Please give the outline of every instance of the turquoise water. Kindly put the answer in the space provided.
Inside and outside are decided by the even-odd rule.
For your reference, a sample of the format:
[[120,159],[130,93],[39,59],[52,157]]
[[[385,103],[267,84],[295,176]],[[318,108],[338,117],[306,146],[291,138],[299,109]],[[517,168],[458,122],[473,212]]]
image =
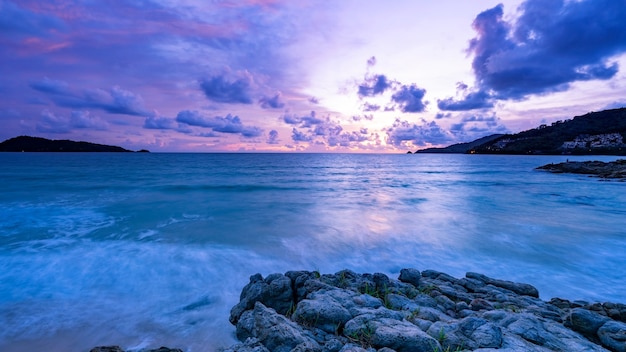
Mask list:
[[[117,344],[130,350],[165,345],[193,351],[211,351],[234,342],[234,328],[228,323],[228,313],[251,275],[302,269],[335,272],[345,268],[360,272],[383,272],[396,277],[401,268],[436,269],[459,277],[470,271],[535,285],[544,300],[557,296],[570,299],[626,302],[626,182],[608,182],[577,175],[558,175],[532,170],[537,166],[566,159],[554,156],[292,154],[56,154],[0,153],[0,350],[85,351],[94,346]],[[616,157],[590,157],[608,161]],[[589,157],[568,157],[586,161]]]

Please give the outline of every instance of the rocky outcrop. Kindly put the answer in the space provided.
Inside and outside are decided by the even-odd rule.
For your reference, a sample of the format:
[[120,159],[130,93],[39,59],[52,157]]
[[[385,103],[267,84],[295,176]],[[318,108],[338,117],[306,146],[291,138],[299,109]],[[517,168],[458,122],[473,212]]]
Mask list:
[[224,350],[228,352],[307,351],[343,352],[352,351],[482,351],[626,351],[626,305],[611,303],[592,303],[555,298],[549,301],[540,300],[538,290],[531,285],[496,279],[475,273],[468,273],[460,279],[432,270],[403,269],[397,281],[383,274],[359,274],[345,269],[335,274],[321,275],[317,272],[295,271],[263,277],[259,274],[253,275],[242,291],[240,301],[231,311],[230,320],[236,327],[236,334],[241,343]]
[[577,162],[571,161],[555,164],[548,164],[536,168],[539,170],[545,170],[554,173],[565,173],[584,174],[592,176],[596,176],[601,178],[626,179],[626,159],[621,159],[616,161],[607,163],[599,161],[589,161]]

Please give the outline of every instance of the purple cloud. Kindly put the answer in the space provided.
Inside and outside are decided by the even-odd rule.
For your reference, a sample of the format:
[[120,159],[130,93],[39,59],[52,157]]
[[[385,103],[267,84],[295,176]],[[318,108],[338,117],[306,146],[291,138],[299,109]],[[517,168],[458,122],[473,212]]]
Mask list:
[[46,77],[39,81],[35,81],[30,83],[30,87],[36,90],[44,93],[62,95],[71,95],[68,84],[63,81],[53,80]]
[[292,140],[295,142],[311,142],[313,139],[313,137],[305,133],[300,131],[293,127],[292,132]]
[[215,102],[222,103],[252,104],[251,91],[251,80],[249,77],[241,78],[231,81],[227,80],[224,76],[214,76],[200,81],[200,86],[207,98]]
[[366,97],[370,97],[378,95],[384,93],[388,89],[392,88],[394,81],[389,81],[385,75],[375,75],[371,77],[366,77],[365,81],[358,86],[358,94],[360,98]]
[[440,100],[438,104],[441,110],[468,110],[493,107],[493,99],[520,100],[532,95],[539,95],[568,90],[574,81],[605,80],[614,77],[618,71],[618,63],[610,60],[626,51],[626,2],[608,0],[586,1],[558,1],[528,0],[519,7],[521,14],[513,24],[504,20],[502,4],[479,14],[472,24],[478,36],[470,41],[468,52],[474,56],[472,66],[476,80],[476,91],[459,100],[451,98]]
[[368,103],[366,102],[362,107],[362,111],[367,112],[379,111],[381,107],[379,105]]
[[9,1],[2,1],[0,4],[0,32],[4,34],[9,34],[9,33],[27,36],[48,37],[53,31],[62,31],[66,29],[64,22],[57,17],[41,13],[37,13],[21,7]]
[[426,91],[425,89],[419,88],[414,84],[409,85],[411,86],[402,85],[400,90],[393,94],[392,101],[400,105],[400,109],[404,112],[412,113],[424,111],[428,102],[423,101]]
[[229,114],[224,117],[217,116],[213,117],[205,117],[196,111],[185,110],[178,113],[176,120],[177,122],[197,127],[210,128],[212,131],[231,134],[239,134],[245,137],[257,137],[261,135],[263,131],[261,128],[254,126],[245,126],[243,124],[238,116],[233,116]]
[[493,99],[489,94],[483,91],[479,91],[475,92],[471,92],[465,95],[464,99],[456,100],[453,98],[448,98],[440,100],[437,100],[437,105],[440,110],[449,111],[464,111],[476,109],[480,109],[491,108],[494,106]]
[[288,124],[292,125],[296,125],[302,128],[310,128],[320,124],[325,121],[317,117],[315,111],[311,111],[310,114],[311,115],[299,117],[295,115],[285,114],[283,117],[283,121]]
[[170,118],[162,117],[156,117],[152,116],[145,119],[143,127],[147,129],[176,129],[177,125],[175,120]]
[[454,136],[449,132],[445,130],[435,123],[434,121],[430,122],[423,120],[421,125],[409,123],[408,121],[402,121],[397,118],[393,125],[385,130],[387,134],[387,143],[397,147],[409,147],[408,142],[414,146],[438,145],[447,144],[454,141]]
[[354,131],[350,132],[344,131],[342,126],[337,122],[333,121],[328,117],[324,119],[315,118],[315,112],[311,112],[311,116],[307,116],[300,118],[290,118],[291,124],[296,125],[304,130],[302,131],[294,127],[292,130],[292,140],[297,143],[300,142],[313,142],[319,145],[325,145],[331,147],[335,147],[339,146],[346,147],[352,147],[362,142],[374,140],[374,136],[368,133],[367,129],[360,129],[358,132]]
[[326,137],[327,143],[329,146],[334,147],[338,146],[345,147],[349,147],[353,146],[362,142],[370,141],[374,138],[370,133],[369,135],[367,128],[363,128],[358,131],[347,132],[343,132],[340,130],[333,130],[331,134]]
[[31,82],[30,87],[35,90],[47,94],[50,98],[57,106],[78,109],[99,109],[112,114],[119,114],[139,116],[153,116],[154,114],[146,109],[143,105],[143,100],[140,96],[116,86],[107,90],[99,89],[86,89],[81,91],[71,89],[66,82],[53,80],[46,78],[40,81]]
[[373,114],[365,114],[363,115],[354,115],[352,116],[352,120],[356,122],[360,121],[364,119],[369,121],[373,120],[374,116]]
[[108,130],[108,124],[99,118],[91,115],[88,111],[72,111],[69,117],[60,116],[46,109],[41,112],[41,120],[37,123],[36,128],[38,132],[61,134],[69,133],[75,129],[83,129]]
[[275,130],[271,130],[270,132],[269,130],[268,137],[266,143],[269,144],[274,145],[279,143],[278,136],[278,132]]
[[259,101],[260,106],[265,109],[271,108],[275,109],[282,108],[286,105],[281,101],[280,100],[281,95],[282,94],[278,93],[272,97],[262,97]]
[[467,115],[462,115],[459,122],[451,125],[450,132],[454,134],[458,142],[465,142],[474,140],[484,136],[499,133],[509,133],[508,129],[503,125],[501,123],[500,119],[495,115],[482,115],[471,114]]

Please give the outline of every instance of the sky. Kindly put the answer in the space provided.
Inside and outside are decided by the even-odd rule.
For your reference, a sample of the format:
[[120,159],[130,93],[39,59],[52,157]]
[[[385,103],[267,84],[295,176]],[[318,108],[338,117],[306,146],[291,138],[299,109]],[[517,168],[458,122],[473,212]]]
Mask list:
[[331,152],[396,153],[469,141],[495,133],[514,133],[594,111],[626,106],[626,0],[437,0],[343,0],[339,1],[315,0],[138,0],[132,1],[0,0],[0,140],[25,135],[117,145],[133,150],[146,149],[156,152]]

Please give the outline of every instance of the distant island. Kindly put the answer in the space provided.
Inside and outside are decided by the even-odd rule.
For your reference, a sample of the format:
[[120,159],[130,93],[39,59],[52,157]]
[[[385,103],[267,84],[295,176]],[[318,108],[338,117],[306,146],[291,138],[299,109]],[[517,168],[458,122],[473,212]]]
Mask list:
[[496,134],[481,138],[472,142],[456,144],[443,148],[430,148],[416,151],[415,153],[467,153],[471,154],[560,155],[626,155],[626,144],[624,140],[626,136],[626,108],[621,108],[590,113],[568,120],[555,122],[550,125],[541,125],[536,128],[515,134]]
[[[52,140],[40,137],[24,136],[20,136],[6,140],[0,144],[0,152],[134,152],[118,146],[113,146],[91,143],[90,142],[65,140]],[[137,152],[149,152],[146,150],[141,150]]]

